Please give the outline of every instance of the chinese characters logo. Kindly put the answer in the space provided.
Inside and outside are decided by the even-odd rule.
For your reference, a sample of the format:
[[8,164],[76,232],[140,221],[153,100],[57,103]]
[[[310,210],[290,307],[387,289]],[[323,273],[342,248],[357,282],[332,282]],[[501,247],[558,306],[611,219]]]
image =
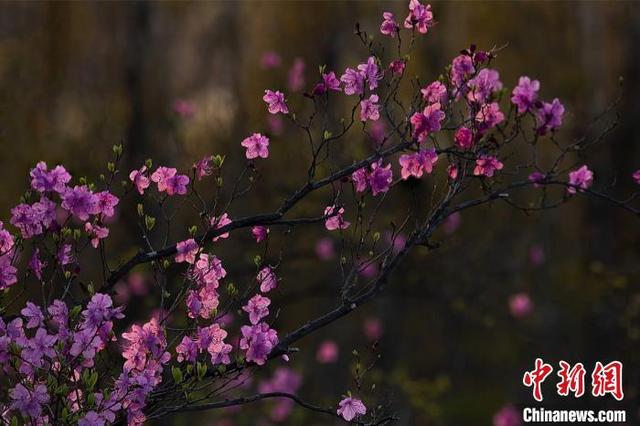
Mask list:
[[[602,397],[609,394],[619,401],[624,398],[622,383],[622,363],[618,361],[613,361],[605,365],[597,361],[591,374],[591,394],[595,397]],[[583,363],[577,363],[572,365],[564,361],[559,361],[560,370],[556,373],[560,380],[556,385],[558,396],[568,396],[571,392],[577,399],[585,394],[585,377],[587,373]],[[550,364],[546,364],[542,359],[536,358],[534,370],[525,372],[522,381],[525,386],[532,387],[533,396],[535,400],[539,402],[543,401],[542,384],[554,370]]]

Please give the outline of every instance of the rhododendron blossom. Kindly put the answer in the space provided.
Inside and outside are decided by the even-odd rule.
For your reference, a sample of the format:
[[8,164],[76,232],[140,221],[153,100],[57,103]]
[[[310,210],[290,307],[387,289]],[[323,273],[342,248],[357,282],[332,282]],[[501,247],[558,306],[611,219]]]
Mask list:
[[368,58],[366,63],[361,64],[357,67],[363,78],[364,82],[368,83],[369,90],[374,90],[378,87],[378,83],[383,77],[383,75],[379,68],[375,57],[372,56]]
[[448,97],[447,88],[444,84],[439,81],[434,81],[426,87],[421,90],[422,95],[424,100],[430,104],[438,103],[443,104],[447,103]]
[[467,82],[470,89],[467,95],[469,101],[480,103],[485,103],[490,98],[492,94],[502,89],[502,84],[499,78],[499,73],[495,70],[484,68],[472,79]]
[[263,158],[267,158],[269,155],[268,147],[269,145],[269,139],[265,136],[259,133],[254,133],[254,134],[244,139],[241,144],[246,150],[246,159]]
[[84,221],[88,220],[90,215],[94,215],[100,213],[99,201],[97,196],[89,190],[87,186],[83,185],[81,186],[76,186],[72,189],[67,189],[62,195],[62,207],[71,213],[80,220]]
[[341,229],[339,230],[346,229],[350,226],[350,222],[346,221],[343,217],[345,210],[343,207],[339,208],[337,212],[335,211],[336,205],[325,207],[324,214],[327,218],[325,221],[325,226],[327,230],[331,231]]
[[480,156],[476,161],[476,165],[474,169],[473,174],[477,176],[493,177],[496,171],[502,170],[504,165],[494,156]]
[[409,14],[405,20],[404,23],[405,28],[416,28],[420,33],[425,34],[429,31],[427,30],[434,25],[433,14],[431,11],[431,5],[423,5],[417,0],[410,0],[409,5]]
[[523,76],[519,78],[518,85],[513,90],[511,100],[513,104],[517,106],[518,114],[522,114],[532,109],[535,103],[540,86],[539,80],[531,80],[529,77]]
[[269,298],[257,294],[249,300],[246,305],[241,308],[248,313],[251,324],[255,325],[263,318],[267,316],[269,313],[268,307],[271,302]]
[[424,141],[429,134],[439,131],[441,127],[441,122],[445,119],[445,114],[441,109],[440,103],[434,103],[429,105],[421,112],[417,112],[412,115],[410,119],[413,129],[413,137],[417,139],[420,142]]
[[477,114],[475,118],[479,130],[483,132],[488,130],[494,127],[503,122],[505,118],[504,113],[500,109],[499,104],[495,102],[491,103],[482,105],[481,109]]
[[186,262],[192,264],[194,264],[196,260],[196,256],[199,250],[199,246],[195,240],[192,238],[187,240],[179,242],[176,244],[177,252],[175,257],[175,261],[179,263],[182,262]]
[[379,114],[380,107],[377,103],[379,99],[377,95],[373,94],[368,98],[361,101],[360,106],[360,118],[362,122],[370,120],[373,121],[380,119],[380,112]]
[[[219,229],[223,227],[232,223],[232,222],[227,213],[223,213],[220,217],[213,217],[210,222],[211,226],[215,229]],[[229,233],[227,232],[213,238],[214,243],[220,239],[225,239],[229,237]]]
[[264,293],[268,292],[273,289],[277,287],[277,278],[274,271],[269,266],[262,268],[259,272],[257,276],[257,280],[259,284],[260,290]]
[[246,359],[250,362],[254,362],[258,365],[263,365],[266,361],[268,356],[278,343],[278,336],[276,331],[271,329],[266,323],[262,322],[258,324],[250,326],[242,326],[241,330],[242,336],[239,345],[240,349],[246,350]]
[[468,55],[462,54],[453,59],[450,73],[450,77],[455,87],[454,94],[458,97],[463,89],[465,84],[468,79],[475,71],[472,58]]
[[412,176],[416,178],[422,177],[423,173],[430,174],[433,170],[433,165],[437,162],[438,158],[436,151],[432,149],[425,150],[420,150],[419,152],[412,154],[405,154],[399,157],[399,162],[402,168],[401,173],[401,179],[406,180]]
[[268,227],[262,226],[254,226],[251,231],[253,236],[258,244],[266,240],[268,235],[270,231]]
[[335,91],[339,92],[342,91],[340,84],[340,80],[338,80],[334,71],[327,73],[322,73],[322,80],[318,83],[316,85],[313,90],[313,94],[317,95],[325,93],[329,91]]
[[355,69],[347,68],[344,74],[340,77],[340,81],[343,83],[344,89],[344,93],[347,95],[362,95],[364,91],[365,77],[362,73]]
[[185,195],[187,192],[187,186],[190,180],[188,176],[177,174],[177,170],[175,168],[159,167],[151,176],[151,180],[157,183],[159,193],[160,192],[165,192],[169,195]]
[[268,109],[269,113],[274,114],[282,113],[283,114],[288,114],[289,110],[286,104],[284,95],[282,92],[278,91],[265,90],[265,94],[262,99],[268,104]]
[[142,166],[140,169],[131,171],[129,175],[129,178],[133,183],[137,190],[140,195],[143,195],[145,190],[150,186],[150,179],[146,176],[147,168],[146,166]]
[[200,160],[194,163],[193,167],[195,171],[196,178],[200,181],[205,177],[213,174],[213,169],[211,156],[205,156]]
[[59,165],[49,171],[46,163],[42,161],[37,164],[35,168],[30,171],[31,181],[31,187],[38,192],[49,192],[53,191],[59,193],[63,193],[66,189],[67,183],[71,180],[71,176],[64,167]]
[[582,192],[587,189],[592,185],[594,176],[593,172],[585,165],[569,173],[569,185],[567,188],[567,192],[570,194],[576,194],[578,191]]
[[455,143],[460,149],[467,150],[472,148],[474,141],[473,133],[472,130],[466,127],[461,127],[456,130],[454,137]]
[[562,123],[564,112],[564,107],[556,97],[551,103],[545,102],[542,103],[542,107],[537,110],[536,114],[538,121],[539,129],[539,133],[543,134],[556,129],[562,125]]
[[385,35],[387,35],[391,37],[395,37],[396,33],[399,29],[399,26],[395,20],[393,13],[389,12],[383,12],[383,21],[380,26],[380,32]]
[[346,397],[340,401],[338,405],[337,414],[343,417],[347,421],[351,421],[356,418],[367,413],[366,407],[361,400],[354,398],[350,397]]

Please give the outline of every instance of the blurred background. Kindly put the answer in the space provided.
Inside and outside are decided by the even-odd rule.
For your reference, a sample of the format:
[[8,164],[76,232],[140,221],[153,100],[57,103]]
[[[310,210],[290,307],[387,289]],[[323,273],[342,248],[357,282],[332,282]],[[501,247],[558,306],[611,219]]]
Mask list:
[[[401,19],[406,15],[406,2],[98,2],[2,3],[0,19],[0,165],[0,219],[8,223],[9,210],[28,186],[28,172],[38,160],[65,164],[75,177],[103,174],[113,144],[125,141],[124,171],[139,167],[146,158],[185,170],[205,154],[226,154],[230,176],[246,164],[238,142],[256,130],[272,135],[270,160],[261,164],[260,185],[231,212],[232,216],[269,211],[301,183],[305,171],[299,155],[306,146],[302,134],[287,123],[268,116],[261,98],[265,88],[284,88],[294,108],[316,81],[319,64],[338,71],[363,61],[368,56],[352,32],[356,21],[377,37],[382,11],[391,10]],[[401,425],[489,425],[497,412],[506,406],[534,406],[531,391],[520,383],[537,356],[557,367],[557,361],[584,362],[589,374],[595,361],[624,361],[625,400],[618,404],[611,398],[554,399],[555,376],[547,380],[544,408],[626,408],[632,424],[637,424],[640,377],[640,267],[638,219],[589,200],[579,199],[562,208],[531,217],[498,204],[457,217],[438,235],[439,251],[417,251],[400,268],[382,296],[359,312],[299,342],[301,352],[286,366],[277,362],[252,380],[251,386],[287,379],[303,398],[324,406],[335,406],[341,395],[353,388],[354,348],[364,366],[379,356],[365,380],[363,395],[370,408],[380,404],[399,416]],[[624,81],[619,124],[606,143],[590,153],[589,162],[601,184],[615,183],[614,194],[634,191],[629,174],[640,167],[640,25],[640,10],[635,2],[456,2],[433,2],[436,27],[418,41],[408,72],[426,82],[434,80],[457,53],[473,43],[484,49],[506,45],[494,63],[506,87],[512,88],[521,74],[541,80],[543,98],[559,97],[568,109],[561,137],[568,140],[581,136],[595,116],[617,98],[620,78]],[[284,251],[278,302],[277,329],[284,333],[336,304],[339,250],[320,228],[273,236],[275,247]],[[234,411],[176,415],[156,422],[169,425],[333,424],[331,419],[266,401]],[[252,257],[260,252],[247,234],[226,240],[217,251],[237,283],[253,277]],[[147,317],[155,299],[146,296],[142,269],[122,296],[131,319]],[[119,257],[134,253],[139,241],[123,229],[110,242]],[[135,216],[135,203],[124,200],[120,220]],[[367,154],[371,145],[353,139],[353,154]],[[299,211],[317,215],[317,200]],[[293,66],[298,78],[288,78]]]

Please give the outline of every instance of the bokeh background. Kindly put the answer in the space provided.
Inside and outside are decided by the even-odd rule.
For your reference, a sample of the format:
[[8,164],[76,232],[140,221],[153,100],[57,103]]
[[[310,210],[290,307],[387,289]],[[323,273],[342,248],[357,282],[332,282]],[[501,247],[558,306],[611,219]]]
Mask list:
[[[184,169],[205,154],[225,154],[230,175],[245,166],[239,142],[254,130],[272,133],[272,157],[262,165],[260,186],[237,206],[236,215],[270,210],[302,181],[300,153],[305,147],[303,135],[284,123],[270,121],[261,98],[264,87],[286,87],[287,75],[296,58],[305,62],[305,89],[312,87],[321,63],[339,71],[367,57],[353,33],[355,21],[375,34],[384,9],[405,16],[406,2],[285,2],[5,2],[0,5],[0,218],[8,223],[9,210],[26,188],[28,171],[39,160],[65,164],[75,177],[103,173],[114,143],[125,142],[124,170],[136,169],[146,158]],[[553,379],[547,380],[545,408],[626,408],[630,424],[638,424],[638,394],[640,382],[640,269],[638,220],[625,213],[588,200],[577,200],[560,209],[530,216],[499,205],[465,214],[438,235],[440,250],[416,252],[398,271],[382,297],[349,317],[299,342],[301,351],[288,366],[303,376],[298,394],[321,405],[332,406],[350,388],[355,348],[364,361],[380,356],[367,378],[369,404],[389,406],[403,425],[489,425],[501,406],[534,406],[530,390],[521,385],[521,376],[539,356],[556,366],[559,359],[585,363],[589,372],[595,361],[624,361],[625,400],[618,404],[610,398],[554,399]],[[495,62],[505,86],[512,87],[523,73],[541,80],[543,98],[559,97],[568,109],[561,137],[568,140],[581,136],[594,117],[616,99],[623,80],[619,127],[588,157],[600,184],[615,184],[614,194],[634,191],[629,174],[640,166],[640,10],[635,2],[456,2],[433,2],[437,26],[418,43],[409,72],[431,82],[460,50],[475,42],[481,48],[506,45]],[[336,304],[338,259],[318,260],[315,243],[324,235],[321,229],[304,229],[279,238],[286,257],[281,270],[278,329],[286,331]],[[242,410],[171,416],[156,424],[270,424],[274,404],[262,402]],[[250,280],[255,246],[247,235],[226,241],[219,249],[234,279]],[[114,251],[123,257],[135,251],[137,242],[133,228],[114,233]],[[334,424],[332,420],[297,409],[280,423],[298,425]],[[135,295],[128,296],[130,318],[143,318],[151,309],[154,298]],[[508,306],[511,296],[525,292],[534,304],[529,315],[515,317]],[[337,362],[318,363],[316,349],[328,339],[340,348]],[[277,52],[282,64],[271,69],[262,63],[265,52]],[[131,219],[136,211],[124,203],[120,220]],[[355,139],[353,153],[366,153],[369,146]],[[194,111],[176,111],[176,101],[185,101]],[[276,364],[254,380],[257,384],[276,370]],[[316,203],[301,209],[315,213]]]

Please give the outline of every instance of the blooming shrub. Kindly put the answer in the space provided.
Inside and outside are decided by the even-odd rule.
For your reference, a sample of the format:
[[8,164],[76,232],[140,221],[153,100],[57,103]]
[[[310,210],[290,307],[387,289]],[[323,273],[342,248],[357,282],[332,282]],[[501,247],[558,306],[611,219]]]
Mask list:
[[[379,293],[401,260],[415,247],[436,248],[430,241],[440,224],[448,232],[457,226],[462,211],[500,200],[523,211],[546,210],[579,195],[591,195],[638,214],[634,207],[593,190],[594,174],[586,164],[578,168],[565,167],[572,154],[589,146],[585,143],[562,144],[555,139],[566,110],[558,98],[548,102],[540,99],[541,83],[522,75],[510,95],[493,66],[499,52],[471,46],[455,57],[442,77],[425,85],[407,81],[406,72],[414,39],[433,31],[436,23],[430,6],[411,0],[404,20],[399,25],[393,13],[384,10],[379,30],[385,42],[397,43],[397,53],[388,59],[358,27],[357,34],[367,49],[360,64],[351,64],[341,73],[321,66],[317,80],[304,95],[289,96],[278,90],[265,89],[263,99],[269,114],[282,116],[311,141],[307,181],[272,213],[242,215],[231,207],[236,197],[251,192],[233,190],[228,202],[204,200],[201,183],[217,190],[226,186],[221,172],[226,158],[220,154],[200,158],[189,171],[148,161],[132,170],[119,170],[125,147],[114,145],[114,161],[107,164],[108,173],[95,180],[71,175],[61,164],[51,168],[42,160],[30,172],[30,188],[10,213],[9,225],[0,222],[0,288],[2,292],[0,326],[0,366],[4,373],[0,407],[12,423],[104,425],[120,421],[133,425],[174,412],[241,405],[265,398],[280,398],[272,417],[282,422],[295,404],[346,420],[382,424],[394,419],[366,395],[359,371],[354,386],[329,409],[311,405],[296,395],[303,379],[293,370],[281,367],[270,381],[261,384],[258,394],[231,399],[224,396],[228,388],[243,388],[244,376],[274,360],[295,358],[293,342],[343,317]],[[337,307],[293,330],[277,330],[274,324],[280,307],[271,299],[281,285],[277,260],[256,256],[254,280],[241,286],[234,285],[224,266],[227,260],[216,257],[216,245],[243,232],[266,248],[275,227],[315,226],[327,233],[315,248],[322,261],[337,258],[345,272]],[[156,276],[157,310],[140,324],[127,325],[128,308],[116,302],[118,285],[139,266],[149,264]],[[413,206],[405,218],[390,226],[376,222],[376,214],[391,191],[421,182],[436,187],[437,178],[447,183],[436,191],[428,208]],[[113,268],[106,243],[121,219],[137,217],[142,245],[137,254]],[[175,200],[201,221],[197,226],[169,231],[172,221],[164,223],[166,235],[180,236],[158,248],[152,242],[160,217],[171,218],[169,203]],[[269,137],[248,129],[250,135],[237,145],[254,171],[278,153],[278,142],[271,145]],[[333,154],[357,129],[376,142],[368,156],[347,159]],[[314,192],[323,198],[313,217],[294,216],[294,206]],[[293,92],[305,89],[305,62],[297,59],[289,74],[288,88]],[[86,252],[98,253],[104,276],[101,282],[86,282],[82,274],[95,259]],[[526,316],[533,307],[526,294],[517,294],[509,305],[514,317]],[[327,111],[337,97],[351,105],[351,113],[335,124]],[[545,163],[530,153],[540,145],[552,143],[560,150],[551,163]],[[333,363],[339,355],[337,343],[327,341],[316,355],[320,363]],[[20,306],[18,293],[38,287],[42,294]],[[274,51],[261,59],[264,68],[280,67],[280,57]],[[370,340],[380,339],[382,326],[376,321],[365,326]],[[179,115],[192,116],[194,109],[181,101],[174,106]],[[137,209],[120,216],[121,200],[133,201]],[[509,153],[520,150],[531,157],[519,164]],[[415,89],[412,96],[401,98],[400,89],[404,83]],[[169,270],[179,269],[182,279],[168,283]],[[336,239],[352,254],[336,256]],[[228,315],[240,311],[239,325],[228,323]],[[295,107],[300,98],[311,99],[311,107]],[[177,316],[186,327],[169,326]],[[372,211],[365,208],[367,202],[377,203]],[[631,177],[640,183],[640,170]]]

